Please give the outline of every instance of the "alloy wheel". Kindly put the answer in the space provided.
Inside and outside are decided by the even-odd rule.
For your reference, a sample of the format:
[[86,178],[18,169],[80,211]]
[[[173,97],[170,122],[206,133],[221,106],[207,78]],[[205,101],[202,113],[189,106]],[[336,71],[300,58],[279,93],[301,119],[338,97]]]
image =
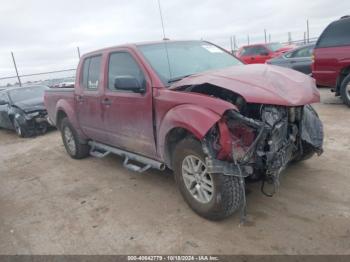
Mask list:
[[198,202],[206,204],[210,202],[213,197],[214,193],[214,185],[213,180],[211,176],[207,171],[206,165],[204,164],[202,160],[197,157],[193,155],[189,155],[184,158],[182,165],[182,176],[187,189],[190,193]]

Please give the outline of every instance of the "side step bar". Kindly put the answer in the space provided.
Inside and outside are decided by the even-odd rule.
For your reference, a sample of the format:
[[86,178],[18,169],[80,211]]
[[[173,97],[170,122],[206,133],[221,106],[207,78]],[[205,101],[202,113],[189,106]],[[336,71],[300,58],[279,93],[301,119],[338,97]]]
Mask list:
[[[100,143],[94,141],[90,141],[88,144],[91,146],[90,155],[94,156],[95,157],[102,158],[112,153],[126,158],[125,159],[123,165],[123,166],[129,170],[141,173],[151,168],[154,168],[160,170],[164,170],[165,168],[165,164],[155,160],[133,153],[120,149],[113,147]],[[143,167],[133,164],[129,163],[129,159],[140,163],[144,165]]]

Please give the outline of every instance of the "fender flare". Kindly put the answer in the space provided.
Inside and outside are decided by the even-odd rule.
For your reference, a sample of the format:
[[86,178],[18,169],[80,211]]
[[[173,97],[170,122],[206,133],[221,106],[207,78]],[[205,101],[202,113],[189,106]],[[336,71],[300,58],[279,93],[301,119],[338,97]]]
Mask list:
[[57,102],[56,107],[56,113],[54,119],[56,127],[57,127],[57,120],[58,114],[60,111],[65,113],[67,116],[69,120],[69,121],[74,128],[78,135],[82,143],[85,143],[88,138],[83,132],[80,127],[77,115],[77,113],[73,107],[70,103],[63,99],[61,99]]
[[190,133],[194,135],[198,140],[202,140],[212,126],[214,126],[223,116],[209,109],[202,107],[190,104],[184,104],[175,107],[168,111],[162,120],[159,128],[158,137],[158,151],[162,159],[169,165],[169,158],[167,154],[167,139],[168,135],[173,129],[177,128],[181,128],[186,130]]

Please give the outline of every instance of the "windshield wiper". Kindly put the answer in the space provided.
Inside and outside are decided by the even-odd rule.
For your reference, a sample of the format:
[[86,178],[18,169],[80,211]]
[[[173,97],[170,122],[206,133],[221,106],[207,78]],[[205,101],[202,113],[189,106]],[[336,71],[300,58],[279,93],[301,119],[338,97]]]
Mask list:
[[187,75],[181,76],[169,79],[168,82],[169,83],[171,83],[182,80],[182,79],[192,75],[194,74],[189,74]]

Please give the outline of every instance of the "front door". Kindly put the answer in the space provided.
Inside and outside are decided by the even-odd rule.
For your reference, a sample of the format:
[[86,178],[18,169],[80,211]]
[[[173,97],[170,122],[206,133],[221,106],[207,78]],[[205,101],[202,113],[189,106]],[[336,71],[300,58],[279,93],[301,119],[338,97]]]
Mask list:
[[[121,50],[116,52],[111,53],[109,57],[107,75],[108,80],[105,85],[104,112],[105,122],[109,137],[110,143],[114,146],[144,155],[156,157],[156,150],[153,125],[152,100],[152,87],[145,72],[142,70],[137,61],[137,57],[125,50]],[[134,90],[123,89],[119,89],[114,80],[127,77],[134,79],[146,91],[142,92],[138,92]]]

